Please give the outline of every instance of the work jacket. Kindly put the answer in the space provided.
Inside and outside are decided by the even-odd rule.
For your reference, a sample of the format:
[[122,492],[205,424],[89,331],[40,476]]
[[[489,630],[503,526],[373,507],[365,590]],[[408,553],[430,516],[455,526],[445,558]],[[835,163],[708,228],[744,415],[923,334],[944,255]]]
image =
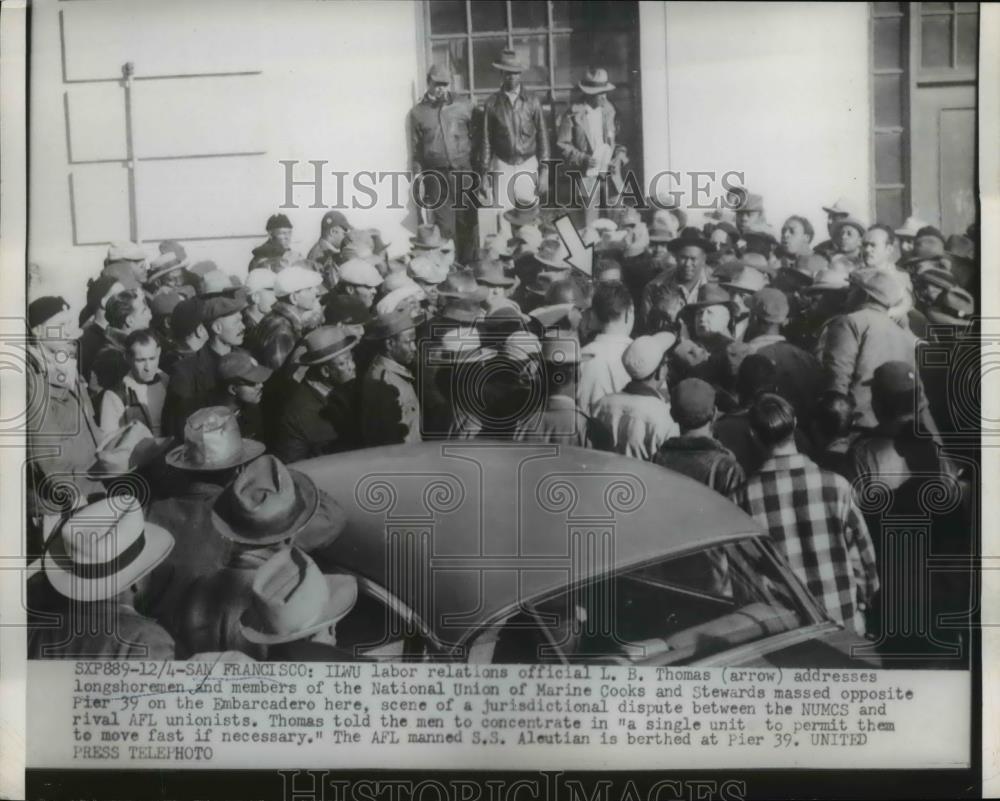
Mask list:
[[489,170],[494,156],[508,164],[517,165],[534,156],[541,162],[549,159],[549,145],[544,112],[538,98],[526,92],[522,86],[513,106],[506,93],[500,90],[486,100],[483,110],[484,117],[480,139],[480,155],[482,172]]
[[472,104],[467,101],[454,99],[449,93],[442,102],[434,102],[426,94],[411,110],[409,120],[411,143],[415,172],[425,169],[469,169],[471,161]]

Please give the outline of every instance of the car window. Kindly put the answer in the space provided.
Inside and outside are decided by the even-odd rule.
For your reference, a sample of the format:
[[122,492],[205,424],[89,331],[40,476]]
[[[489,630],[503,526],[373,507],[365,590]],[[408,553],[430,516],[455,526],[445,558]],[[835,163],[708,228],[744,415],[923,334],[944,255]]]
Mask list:
[[361,661],[401,661],[405,659],[420,659],[428,652],[427,643],[411,613],[394,600],[386,591],[370,581],[359,578],[357,602],[350,612],[336,625],[337,647]]
[[814,622],[810,612],[799,600],[784,564],[774,559],[765,543],[753,537],[738,542],[707,548],[599,578],[517,611],[498,627],[475,638],[469,656],[472,661],[513,662],[561,662],[578,660],[632,663],[680,664],[700,659]]

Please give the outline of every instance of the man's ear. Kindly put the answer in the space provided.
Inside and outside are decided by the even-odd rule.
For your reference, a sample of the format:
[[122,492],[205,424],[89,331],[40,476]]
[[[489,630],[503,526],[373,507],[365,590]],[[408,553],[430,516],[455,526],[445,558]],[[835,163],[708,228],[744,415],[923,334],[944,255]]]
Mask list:
[[231,395],[232,397],[236,397],[236,390],[237,384],[234,382],[226,385],[226,389],[227,393]]

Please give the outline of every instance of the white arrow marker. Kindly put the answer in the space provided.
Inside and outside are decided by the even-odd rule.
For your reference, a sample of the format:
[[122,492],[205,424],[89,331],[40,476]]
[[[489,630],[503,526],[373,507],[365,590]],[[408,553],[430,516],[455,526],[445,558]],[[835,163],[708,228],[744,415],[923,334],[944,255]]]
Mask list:
[[564,261],[588,276],[592,276],[593,262],[593,245],[585,245],[568,214],[565,214],[556,220],[554,224],[569,254]]

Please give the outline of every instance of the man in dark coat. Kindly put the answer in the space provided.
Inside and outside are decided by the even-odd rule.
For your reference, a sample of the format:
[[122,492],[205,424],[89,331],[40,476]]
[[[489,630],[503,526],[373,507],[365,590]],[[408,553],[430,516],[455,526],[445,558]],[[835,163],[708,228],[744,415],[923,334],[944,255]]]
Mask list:
[[321,326],[306,336],[304,341],[305,351],[298,359],[298,365],[307,369],[300,382],[291,382],[271,434],[270,450],[285,463],[352,449],[360,445],[358,407],[356,396],[355,367],[352,352],[359,340],[341,326]]
[[307,254],[307,259],[319,265],[321,273],[326,273],[337,264],[341,246],[347,233],[351,228],[344,214],[339,211],[329,211],[322,217],[320,237]]

